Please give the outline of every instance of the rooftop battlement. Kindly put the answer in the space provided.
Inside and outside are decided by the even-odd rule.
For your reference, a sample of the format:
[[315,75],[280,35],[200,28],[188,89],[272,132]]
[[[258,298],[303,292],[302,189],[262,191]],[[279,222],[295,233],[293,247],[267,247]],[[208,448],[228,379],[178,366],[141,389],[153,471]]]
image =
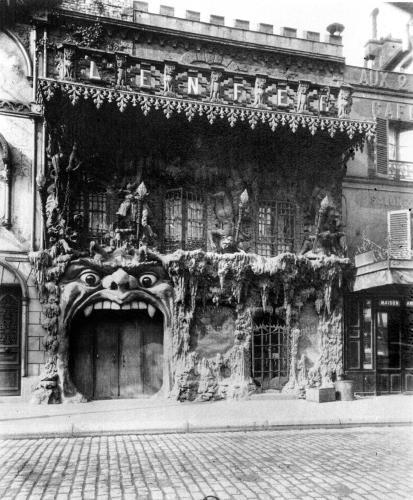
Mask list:
[[123,2],[115,2],[111,0],[63,0],[62,7],[66,10],[76,11],[106,18],[112,18],[167,31],[178,31],[185,34],[224,40],[230,43],[238,43],[269,48],[277,48],[304,53],[308,53],[333,59],[343,59],[342,46],[342,37],[340,31],[335,31],[330,28],[338,25],[330,25],[322,41],[320,32],[308,31],[298,32],[296,28],[288,27],[275,28],[273,24],[263,23],[254,26],[247,20],[235,19],[231,26],[226,23],[225,17],[211,14],[208,21],[201,20],[201,12],[186,9],[185,18],[176,17],[174,7],[161,5],[158,13],[150,12],[148,2],[127,0]]

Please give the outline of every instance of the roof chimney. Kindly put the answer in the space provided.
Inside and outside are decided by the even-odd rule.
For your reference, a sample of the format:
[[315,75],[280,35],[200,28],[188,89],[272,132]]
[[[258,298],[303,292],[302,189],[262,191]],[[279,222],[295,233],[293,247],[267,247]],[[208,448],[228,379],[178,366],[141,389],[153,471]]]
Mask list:
[[377,17],[379,13],[379,9],[378,8],[374,8],[370,15],[371,16],[372,26],[371,39],[373,40],[377,40]]

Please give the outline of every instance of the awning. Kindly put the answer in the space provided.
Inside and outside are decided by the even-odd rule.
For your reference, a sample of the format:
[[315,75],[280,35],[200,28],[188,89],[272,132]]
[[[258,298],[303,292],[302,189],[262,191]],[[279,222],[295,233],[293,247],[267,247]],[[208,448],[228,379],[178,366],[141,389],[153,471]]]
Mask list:
[[309,114],[291,113],[225,104],[213,103],[145,93],[128,91],[111,88],[88,85],[75,82],[61,81],[42,77],[38,81],[38,91],[44,100],[50,101],[58,91],[66,95],[74,106],[82,99],[92,101],[98,109],[106,102],[116,104],[122,113],[129,106],[140,108],[145,117],[151,110],[162,110],[167,119],[176,114],[184,115],[190,122],[194,116],[205,116],[211,125],[218,119],[227,119],[231,128],[238,122],[248,122],[253,130],[258,123],[267,123],[273,132],[280,126],[288,126],[293,133],[300,127],[307,128],[312,135],[319,131],[327,131],[332,138],[338,132],[345,132],[351,140],[357,134],[370,140],[375,136],[376,123],[372,121],[355,120],[333,117],[317,116]]
[[359,267],[357,270],[353,290],[355,292],[388,285],[413,285],[413,262],[409,260],[392,260],[388,261],[383,261]]

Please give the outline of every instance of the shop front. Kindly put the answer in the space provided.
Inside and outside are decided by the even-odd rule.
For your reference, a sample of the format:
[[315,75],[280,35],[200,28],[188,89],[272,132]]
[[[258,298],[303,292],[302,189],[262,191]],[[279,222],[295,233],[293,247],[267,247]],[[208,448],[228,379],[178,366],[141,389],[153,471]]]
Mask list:
[[[406,283],[411,279],[410,261],[391,261],[369,265],[383,268],[369,273],[367,269],[357,271],[355,286],[358,291],[347,298],[346,305],[345,353],[345,369],[347,377],[354,381],[354,392],[361,394],[386,394],[407,393],[413,391],[413,310],[412,287]],[[384,283],[393,282],[386,285],[360,289],[370,283]]]

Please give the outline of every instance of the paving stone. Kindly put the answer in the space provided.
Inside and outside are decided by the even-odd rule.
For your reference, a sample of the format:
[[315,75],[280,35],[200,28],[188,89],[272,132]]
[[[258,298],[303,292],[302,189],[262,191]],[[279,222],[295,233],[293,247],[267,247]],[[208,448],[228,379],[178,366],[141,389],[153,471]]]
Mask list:
[[0,498],[13,500],[86,499],[104,498],[130,500],[135,498],[157,500],[200,500],[207,495],[216,495],[220,500],[297,499],[406,500],[411,498],[413,461],[413,435],[411,427],[395,427],[316,431],[307,430],[283,432],[272,431],[199,434],[134,435],[26,440],[0,440]]

